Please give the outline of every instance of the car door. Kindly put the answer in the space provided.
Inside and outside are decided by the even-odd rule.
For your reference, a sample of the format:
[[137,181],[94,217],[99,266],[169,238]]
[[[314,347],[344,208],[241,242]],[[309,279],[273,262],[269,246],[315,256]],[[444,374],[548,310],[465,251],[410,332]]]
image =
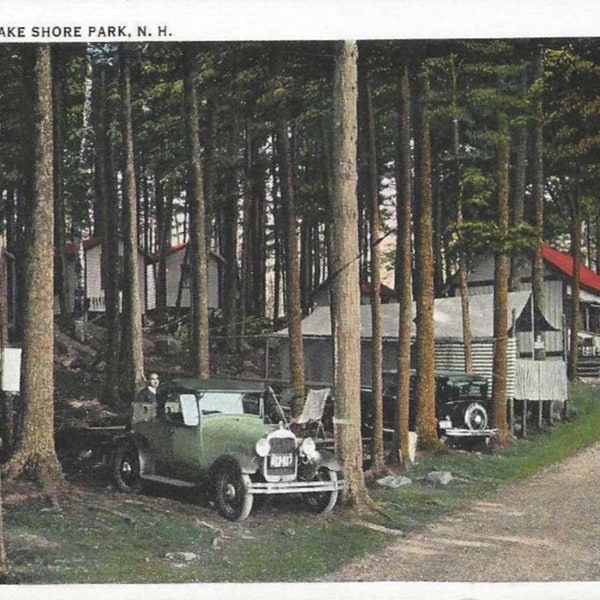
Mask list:
[[143,423],[144,435],[149,444],[154,461],[156,474],[165,476],[169,476],[172,468],[173,457],[172,453],[173,421],[167,417],[167,411],[170,411],[178,401],[178,394],[172,391],[167,390],[159,391],[157,401],[157,412],[156,419]]
[[188,481],[198,481],[202,465],[200,453],[199,422],[198,402],[195,394],[187,393],[180,393],[177,399],[178,413],[167,413],[167,418],[170,423],[172,467],[173,471],[172,476]]

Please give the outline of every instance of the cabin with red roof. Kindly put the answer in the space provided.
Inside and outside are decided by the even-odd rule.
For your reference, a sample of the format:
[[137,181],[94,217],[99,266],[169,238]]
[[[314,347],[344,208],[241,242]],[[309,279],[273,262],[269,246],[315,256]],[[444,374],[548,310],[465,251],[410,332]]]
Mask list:
[[[544,316],[558,331],[543,331],[542,335],[548,357],[563,357],[569,337],[565,334],[569,327],[570,306],[572,301],[573,256],[544,244],[542,250],[544,269]],[[600,355],[600,275],[588,267],[582,264],[580,275],[580,306],[581,310],[580,335],[580,350],[582,355]],[[493,294],[494,258],[491,253],[485,253],[473,262],[469,275],[469,290],[471,294]],[[519,282],[519,290],[531,290],[531,275],[532,267],[530,258],[523,257],[518,261],[516,274]],[[539,333],[534,331],[517,334],[520,356],[531,356],[533,344]],[[458,295],[458,281],[452,281],[449,286],[450,295]]]
[[[104,284],[101,267],[102,259],[102,238],[96,237],[83,240],[81,243],[67,243],[67,274],[70,302],[74,306],[76,293],[81,284],[83,287],[83,297],[86,310],[90,313],[103,313],[105,309],[105,303]],[[138,275],[140,300],[143,314],[155,308],[155,294],[154,273],[148,258],[142,250],[138,248]],[[124,242],[119,240],[119,255],[121,262],[124,252]],[[58,300],[55,296],[55,313],[60,311]]]
[[[188,243],[183,243],[167,249],[164,253],[166,274],[166,308],[170,309],[177,308],[190,308],[190,277],[187,257],[188,251]],[[208,263],[208,309],[220,308],[221,304],[222,276],[224,260],[220,255],[210,251]],[[153,271],[153,278],[154,282],[159,282],[159,274],[161,254],[157,253],[151,256],[151,263]]]

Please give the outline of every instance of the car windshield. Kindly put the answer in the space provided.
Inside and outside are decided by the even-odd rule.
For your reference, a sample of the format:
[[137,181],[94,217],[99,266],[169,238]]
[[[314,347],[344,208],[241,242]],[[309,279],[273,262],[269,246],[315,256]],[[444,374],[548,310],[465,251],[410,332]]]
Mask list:
[[213,414],[248,414],[259,415],[260,407],[260,393],[252,393],[221,391],[208,391],[199,394],[199,405],[202,416]]
[[462,380],[454,381],[450,380],[447,384],[450,389],[452,389],[457,396],[462,399],[470,399],[484,398],[486,397],[487,389],[485,382],[468,380]]

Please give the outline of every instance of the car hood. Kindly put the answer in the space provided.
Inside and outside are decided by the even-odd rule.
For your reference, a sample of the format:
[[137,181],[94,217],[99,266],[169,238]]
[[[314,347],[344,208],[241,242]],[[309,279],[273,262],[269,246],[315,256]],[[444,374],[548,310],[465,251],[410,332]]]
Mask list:
[[247,415],[228,415],[220,414],[204,418],[201,424],[201,440],[203,452],[206,461],[210,464],[220,456],[227,454],[241,453],[249,457],[255,456],[255,447],[256,441],[277,428],[277,426],[263,423],[259,417]]

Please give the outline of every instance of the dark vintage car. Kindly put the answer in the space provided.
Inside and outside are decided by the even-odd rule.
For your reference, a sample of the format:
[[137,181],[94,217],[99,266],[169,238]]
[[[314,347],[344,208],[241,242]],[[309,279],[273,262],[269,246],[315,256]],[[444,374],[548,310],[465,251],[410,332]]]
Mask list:
[[[439,371],[435,373],[436,389],[436,415],[438,422],[438,434],[453,441],[470,438],[490,438],[495,431],[490,427],[489,418],[490,402],[488,394],[489,385],[486,378],[480,375],[472,374],[456,371]],[[383,378],[383,413],[384,435],[391,437],[394,433],[397,380],[397,372],[385,370]],[[372,390],[368,388],[362,388],[361,395],[362,429],[363,437],[371,437],[374,412]],[[409,430],[416,431],[416,404],[415,399],[416,373],[412,370],[410,383]]]
[[312,437],[300,439],[287,427],[285,417],[270,388],[258,383],[199,381],[191,379],[175,379],[162,384],[158,392],[157,403],[133,402],[130,429],[119,441],[113,459],[113,472],[118,489],[124,492],[138,493],[145,482],[157,482],[183,487],[195,487],[210,490],[221,515],[234,522],[245,519],[251,511],[254,497],[276,494],[301,494],[308,508],[315,512],[328,512],[334,507],[343,484],[342,466],[331,452],[317,447]]

